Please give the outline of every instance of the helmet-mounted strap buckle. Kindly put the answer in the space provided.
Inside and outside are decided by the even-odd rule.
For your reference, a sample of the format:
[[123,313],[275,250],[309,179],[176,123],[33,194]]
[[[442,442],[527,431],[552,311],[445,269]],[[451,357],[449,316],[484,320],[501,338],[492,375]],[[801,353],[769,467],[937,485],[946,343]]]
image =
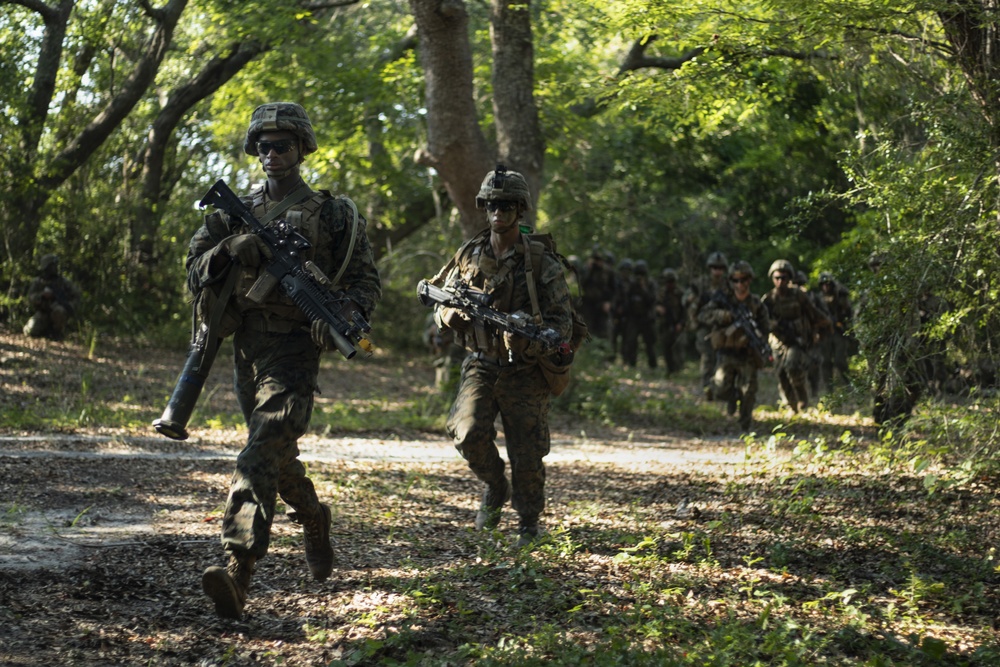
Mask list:
[[261,119],[262,125],[262,130],[267,131],[273,131],[278,130],[277,120],[278,110],[277,106],[267,106],[262,111],[263,118]]

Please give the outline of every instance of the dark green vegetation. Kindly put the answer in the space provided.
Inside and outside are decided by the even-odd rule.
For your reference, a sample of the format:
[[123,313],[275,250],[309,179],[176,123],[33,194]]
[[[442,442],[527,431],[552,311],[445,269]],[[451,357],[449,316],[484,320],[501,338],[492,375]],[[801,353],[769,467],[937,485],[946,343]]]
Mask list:
[[336,563],[332,579],[318,586],[307,577],[298,527],[278,516],[270,556],[261,563],[244,623],[219,621],[199,591],[200,571],[219,561],[218,522],[235,454],[245,436],[232,413],[226,366],[216,369],[190,442],[154,437],[149,424],[163,406],[182,353],[109,341],[32,345],[8,335],[0,337],[1,414],[0,443],[0,661],[5,664],[126,665],[714,665],[995,665],[1000,658],[1000,586],[995,547],[1000,518],[995,476],[948,465],[946,453],[925,443],[887,441],[843,399],[838,411],[817,410],[795,419],[774,407],[774,378],[765,373],[759,437],[740,439],[716,406],[695,400],[690,372],[674,383],[644,372],[595,374],[584,363],[579,381],[555,414],[555,443],[549,466],[547,538],[534,552],[515,552],[511,512],[494,535],[469,531],[479,489],[437,427],[445,401],[427,387],[434,374],[427,360],[379,356],[367,362],[327,362],[321,376],[320,412],[302,447],[320,494],[333,502]]

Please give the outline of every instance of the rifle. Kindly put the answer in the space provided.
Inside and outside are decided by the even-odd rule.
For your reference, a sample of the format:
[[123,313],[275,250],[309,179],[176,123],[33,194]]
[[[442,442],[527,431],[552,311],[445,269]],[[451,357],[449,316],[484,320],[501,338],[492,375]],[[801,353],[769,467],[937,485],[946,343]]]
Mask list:
[[715,293],[712,300],[728,309],[733,318],[733,325],[742,330],[746,336],[751,349],[763,363],[773,362],[773,352],[768,342],[766,335],[761,332],[749,309],[745,303],[739,302],[734,303],[723,294],[720,290]]
[[560,335],[553,329],[540,327],[524,314],[509,314],[498,311],[491,307],[493,296],[473,288],[461,281],[449,287],[438,287],[425,280],[420,280],[417,289],[419,300],[424,306],[431,307],[439,305],[462,311],[474,321],[482,323],[498,332],[507,332],[539,342],[545,351],[557,350],[564,358],[573,354],[569,344],[561,340]]
[[[342,291],[331,292],[329,279],[310,261],[302,262],[301,255],[312,246],[309,241],[284,220],[279,220],[266,228],[223,180],[218,180],[198,204],[202,208],[211,205],[246,224],[271,250],[272,258],[261,278],[251,289],[248,297],[259,302],[278,284],[308,318],[311,323],[320,320],[326,323],[337,350],[347,359],[353,358],[359,349],[369,357],[373,346],[367,336],[372,328],[359,313],[354,312],[350,321],[341,315],[342,310],[350,301]],[[186,426],[206,380],[219,346],[219,340],[209,340],[209,328],[203,324],[196,333],[184,367],[162,417],[152,423],[158,432],[173,439],[183,440],[187,438]]]

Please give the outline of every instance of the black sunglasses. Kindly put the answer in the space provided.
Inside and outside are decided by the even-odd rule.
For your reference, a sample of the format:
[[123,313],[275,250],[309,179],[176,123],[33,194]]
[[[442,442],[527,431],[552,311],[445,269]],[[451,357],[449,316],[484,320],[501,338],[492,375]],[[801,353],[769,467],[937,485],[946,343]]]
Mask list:
[[751,277],[731,277],[729,282],[736,283],[747,283],[751,282]]
[[789,275],[785,274],[774,274],[773,277],[774,280],[783,281],[790,281],[791,277]]
[[265,156],[273,150],[276,154],[280,155],[288,152],[295,148],[295,142],[292,140],[283,140],[274,142],[264,141],[260,141],[256,142],[256,148],[258,155]]
[[517,202],[513,201],[499,200],[486,201],[485,207],[487,211],[494,212],[498,211],[503,212],[509,212],[515,210],[517,207]]

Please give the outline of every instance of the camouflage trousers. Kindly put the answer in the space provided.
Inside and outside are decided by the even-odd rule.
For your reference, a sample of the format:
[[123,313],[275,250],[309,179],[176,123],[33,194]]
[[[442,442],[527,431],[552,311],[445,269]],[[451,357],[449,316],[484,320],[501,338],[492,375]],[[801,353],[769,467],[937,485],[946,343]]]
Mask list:
[[523,519],[535,519],[543,511],[545,503],[544,491],[545,471],[543,459],[550,451],[550,436],[547,419],[550,406],[550,391],[539,366],[503,367],[470,354],[463,364],[460,386],[447,421],[447,432],[452,437],[456,447],[478,479],[490,485],[499,485],[505,473],[505,464],[497,450],[495,420],[500,415],[503,426],[507,453],[511,466],[512,506]]
[[704,390],[711,391],[717,361],[716,356],[716,351],[707,338],[711,330],[707,328],[697,328],[695,336],[695,346],[700,358],[699,367],[699,373],[701,380],[701,385]]
[[772,338],[772,346],[774,354],[775,366],[781,390],[788,402],[789,406],[796,410],[807,407],[809,402],[808,379],[808,372],[813,360],[808,351],[798,345],[788,345]]
[[310,517],[320,510],[315,489],[298,457],[297,439],[307,431],[311,415],[319,365],[319,353],[308,332],[300,331],[282,334],[239,330],[234,337],[235,363],[235,390],[249,430],[247,444],[238,455],[223,519],[222,540],[225,550],[240,554],[249,554],[259,559],[266,555],[278,496],[302,517]]
[[56,303],[45,309],[37,310],[27,323],[23,329],[24,335],[35,338],[46,337],[61,338],[64,334],[71,312],[61,304]]
[[717,363],[714,378],[714,392],[717,399],[738,406],[740,426],[749,429],[758,391],[758,367],[749,349],[731,352],[719,351],[716,357]]
[[850,339],[840,333],[833,333],[825,336],[820,343],[823,356],[823,377],[827,387],[832,387],[835,382],[835,373],[839,375],[839,379],[843,380],[847,377],[849,369]]

